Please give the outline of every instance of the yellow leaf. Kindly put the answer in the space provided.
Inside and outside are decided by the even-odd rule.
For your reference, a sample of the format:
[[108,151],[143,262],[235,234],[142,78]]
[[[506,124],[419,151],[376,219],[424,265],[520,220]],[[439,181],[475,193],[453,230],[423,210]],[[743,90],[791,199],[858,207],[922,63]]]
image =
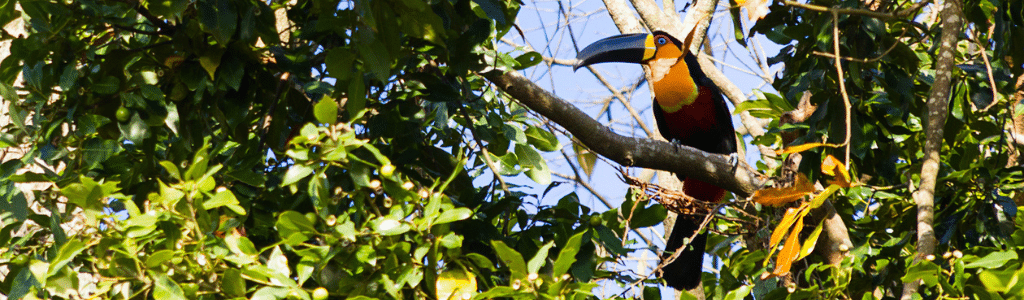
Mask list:
[[769,245],[776,247],[781,240],[785,233],[787,233],[791,227],[793,223],[795,223],[798,218],[801,208],[789,208],[778,225],[773,232],[770,238]]
[[789,235],[783,249],[781,250],[776,258],[776,267],[773,272],[774,275],[781,276],[788,274],[793,262],[797,259],[800,251],[799,234],[803,226],[802,218],[799,218]]
[[752,200],[758,203],[766,205],[777,206],[797,200],[814,192],[814,187],[803,173],[799,173],[793,186],[784,188],[769,188],[756,191],[752,197]]
[[823,228],[824,220],[817,225],[817,226],[813,232],[809,235],[805,241],[803,246],[801,248],[799,256],[795,259],[802,259],[811,253],[814,249],[818,238]]
[[802,152],[811,149],[819,147],[831,147],[835,149],[836,145],[824,143],[808,143],[789,147],[783,150],[777,150],[776,153],[780,155],[795,153]]
[[467,271],[456,268],[445,271],[439,275],[436,284],[436,299],[442,300],[455,299],[465,299],[464,295],[471,295],[477,291],[477,284],[475,276]]
[[[829,154],[822,163],[821,171],[824,174],[832,176],[836,176],[836,178],[830,181],[830,184],[834,184],[846,188],[850,187],[850,176],[846,166],[840,160]],[[836,170],[838,169],[839,176],[836,175]]]
[[816,208],[823,204],[825,199],[826,199],[837,191],[841,187],[833,184],[828,187],[823,191],[819,194],[814,197],[809,203],[810,208]]

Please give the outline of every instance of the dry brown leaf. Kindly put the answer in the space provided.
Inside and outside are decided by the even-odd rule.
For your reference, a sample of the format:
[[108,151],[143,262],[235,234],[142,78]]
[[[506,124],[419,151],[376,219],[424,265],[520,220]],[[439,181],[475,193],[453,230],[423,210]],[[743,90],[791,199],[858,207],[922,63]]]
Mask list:
[[751,22],[759,20],[763,18],[767,15],[768,11],[768,0],[736,0],[736,3],[740,6],[746,8],[747,10],[748,17]]

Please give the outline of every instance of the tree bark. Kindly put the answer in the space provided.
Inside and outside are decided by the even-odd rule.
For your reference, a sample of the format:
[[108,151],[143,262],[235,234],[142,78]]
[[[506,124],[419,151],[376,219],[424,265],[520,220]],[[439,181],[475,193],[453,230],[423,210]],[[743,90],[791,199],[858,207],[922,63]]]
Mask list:
[[[947,117],[953,66],[955,62],[955,53],[959,35],[962,31],[962,0],[945,0],[941,13],[942,30],[939,50],[937,54],[935,78],[927,103],[927,122],[925,130],[926,138],[924,149],[924,162],[922,168],[918,190],[913,193],[913,198],[917,206],[917,253],[914,259],[914,265],[935,252],[936,240],[933,226],[934,210],[934,195],[939,168],[940,158],[939,152],[942,147],[944,125]],[[921,281],[917,280],[904,284],[902,299],[911,299],[913,295],[917,294]]]

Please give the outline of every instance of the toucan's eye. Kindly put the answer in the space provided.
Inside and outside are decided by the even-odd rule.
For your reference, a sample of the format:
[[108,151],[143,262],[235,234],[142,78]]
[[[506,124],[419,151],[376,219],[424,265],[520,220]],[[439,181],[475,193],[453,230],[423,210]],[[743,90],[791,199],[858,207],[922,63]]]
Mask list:
[[664,37],[660,37],[657,39],[657,43],[660,45],[665,45],[667,43],[667,39]]

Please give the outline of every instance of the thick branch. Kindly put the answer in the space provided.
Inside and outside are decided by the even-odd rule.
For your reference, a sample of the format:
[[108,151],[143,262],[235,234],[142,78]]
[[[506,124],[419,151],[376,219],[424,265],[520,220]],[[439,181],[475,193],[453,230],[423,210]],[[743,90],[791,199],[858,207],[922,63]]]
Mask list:
[[[939,167],[944,124],[948,114],[948,105],[953,66],[955,62],[955,54],[957,41],[963,26],[961,0],[946,0],[941,12],[942,30],[939,50],[937,54],[935,78],[927,103],[927,122],[925,130],[926,138],[924,149],[924,160],[920,177],[919,189],[912,194],[917,206],[917,253],[914,260],[915,264],[935,251],[936,239],[933,227],[934,211],[934,195]],[[902,299],[910,299],[917,293],[921,280],[906,283],[903,290]]]
[[613,21],[622,33],[638,33],[643,32],[644,28],[637,19],[633,16],[631,11],[624,1],[620,0],[604,0],[604,3]]
[[766,180],[765,176],[761,174],[741,160],[734,166],[728,162],[728,156],[704,152],[690,147],[643,138],[623,136],[615,133],[569,103],[550,93],[516,72],[492,72],[484,75],[491,81],[522,104],[562,126],[593,151],[622,165],[663,170],[684,174],[690,177],[720,186],[744,198],[761,188]]

